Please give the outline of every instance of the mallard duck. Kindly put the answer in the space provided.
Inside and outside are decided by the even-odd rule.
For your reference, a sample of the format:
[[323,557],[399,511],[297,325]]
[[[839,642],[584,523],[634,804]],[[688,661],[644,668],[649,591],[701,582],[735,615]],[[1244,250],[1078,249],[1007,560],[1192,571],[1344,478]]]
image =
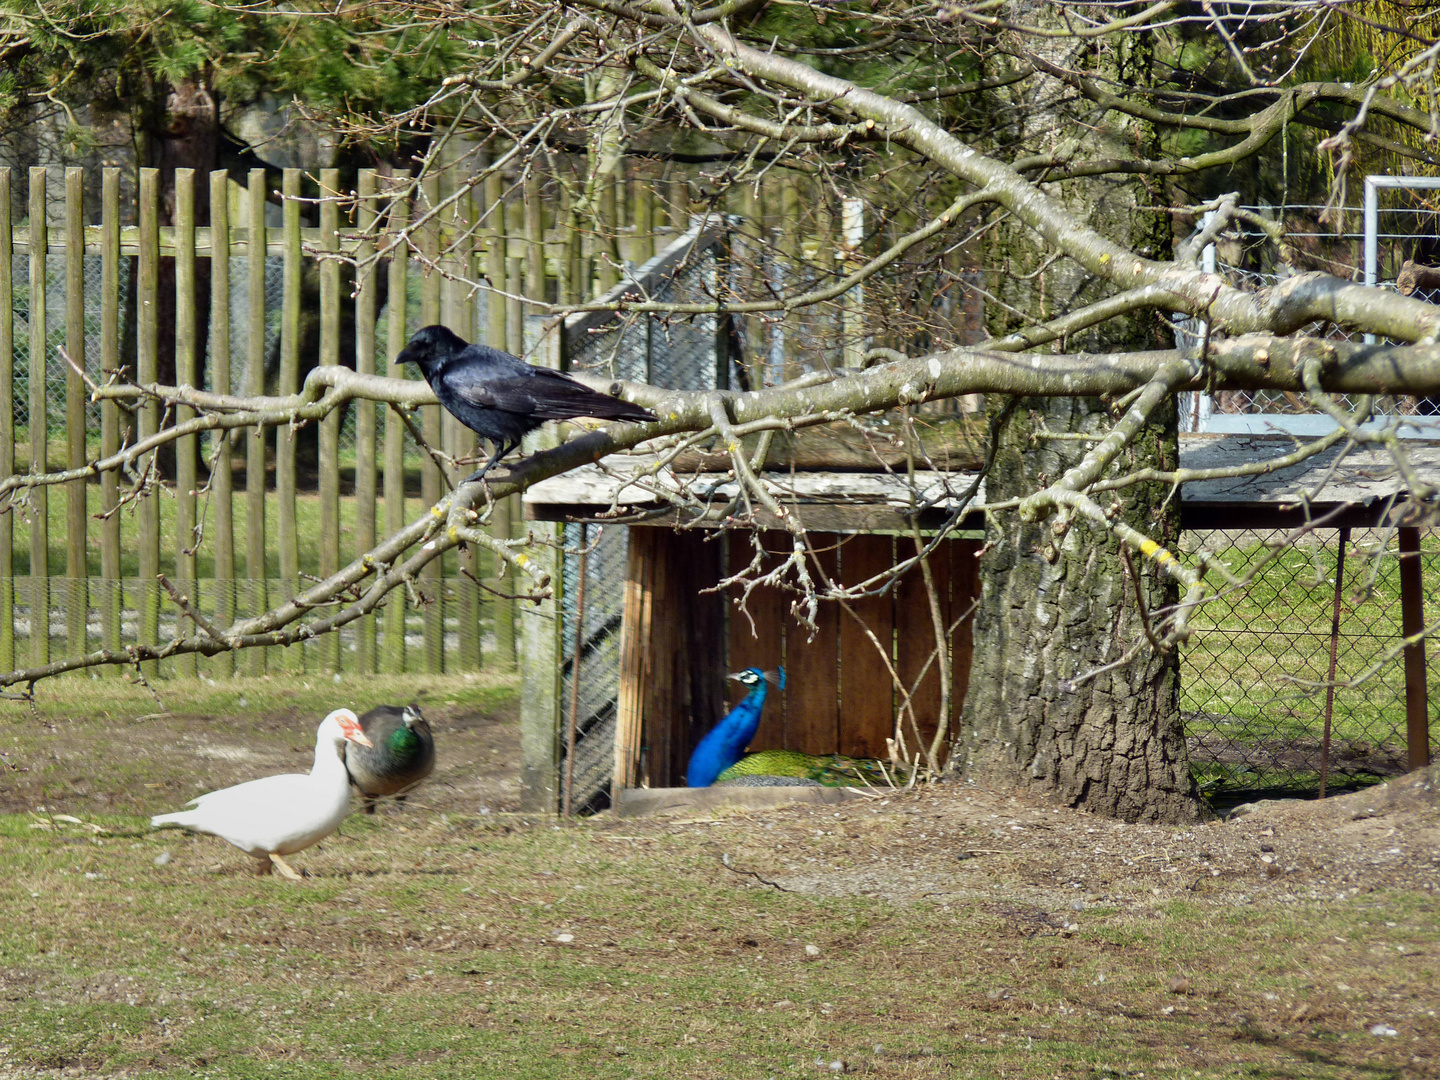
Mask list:
[[366,812],[373,814],[378,799],[393,795],[401,803],[409,791],[431,774],[435,764],[434,743],[430,727],[418,708],[413,706],[379,706],[360,716],[360,725],[370,741],[363,747],[352,745],[347,747],[345,760],[352,782],[364,799]]
[[311,846],[335,832],[350,810],[349,780],[344,763],[345,745],[367,746],[371,745],[354,711],[343,707],[328,714],[317,729],[314,763],[309,774],[284,774],[254,780],[198,796],[189,803],[193,809],[152,817],[151,827],[176,826],[222,839],[257,859],[256,874],[268,874],[273,868],[294,881],[301,878],[282,858]]

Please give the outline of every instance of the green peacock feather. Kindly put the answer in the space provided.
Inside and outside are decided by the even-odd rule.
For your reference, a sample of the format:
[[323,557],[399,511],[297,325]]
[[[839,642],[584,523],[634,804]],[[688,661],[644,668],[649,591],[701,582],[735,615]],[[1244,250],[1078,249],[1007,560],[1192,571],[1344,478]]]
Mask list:
[[772,776],[795,777],[811,780],[825,786],[887,786],[890,782],[884,765],[878,760],[853,758],[842,755],[812,755],[787,750],[767,750],[747,755],[718,775],[716,783],[748,776]]

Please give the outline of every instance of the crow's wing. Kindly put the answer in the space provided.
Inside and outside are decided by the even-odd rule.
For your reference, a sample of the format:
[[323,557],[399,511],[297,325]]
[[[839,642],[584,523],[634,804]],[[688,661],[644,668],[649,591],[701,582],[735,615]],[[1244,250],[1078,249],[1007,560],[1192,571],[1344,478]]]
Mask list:
[[[537,421],[583,417],[610,417],[631,418],[634,413],[643,411],[628,403],[596,392],[560,372],[523,364],[527,370],[513,373],[456,372],[453,368],[448,373],[451,391],[462,401],[479,408],[496,410],[532,418]],[[652,418],[647,413],[634,419]]]

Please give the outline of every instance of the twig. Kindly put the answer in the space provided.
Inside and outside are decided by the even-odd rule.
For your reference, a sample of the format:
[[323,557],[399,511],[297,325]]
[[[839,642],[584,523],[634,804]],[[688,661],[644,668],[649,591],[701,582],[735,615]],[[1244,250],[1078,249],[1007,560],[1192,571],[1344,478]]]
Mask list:
[[718,857],[721,865],[737,875],[750,877],[781,892],[794,892],[766,878],[753,871],[740,869],[730,865],[729,854],[723,854]]
[[449,491],[453,493],[455,489],[453,484],[450,480],[446,466],[437,452],[428,443],[408,412],[400,408],[398,404],[390,402],[390,408],[401,418],[418,446],[425,451],[437,468]]
[[1142,591],[1140,578],[1135,569],[1127,545],[1119,544],[1119,550],[1122,560],[1132,584],[1144,634],[1152,647],[1158,653],[1163,652],[1165,647],[1154,633]]
[[180,592],[163,572],[156,577],[184,615],[189,617],[198,627],[214,640],[230,648],[235,648],[234,644],[220,633],[199,611],[190,601],[188,597]]

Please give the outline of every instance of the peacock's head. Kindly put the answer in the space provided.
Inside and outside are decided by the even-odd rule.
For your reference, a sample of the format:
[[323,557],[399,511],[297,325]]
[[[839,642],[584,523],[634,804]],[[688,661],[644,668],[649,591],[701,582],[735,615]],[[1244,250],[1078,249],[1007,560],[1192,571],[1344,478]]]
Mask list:
[[740,672],[730,674],[727,678],[740,682],[748,689],[753,689],[766,680],[766,674],[762,669],[752,667]]
[[764,683],[775,685],[782,691],[785,687],[785,671],[783,666],[776,671],[767,672],[761,669],[752,667],[740,672],[730,674],[727,678],[740,682],[748,689],[752,690]]

